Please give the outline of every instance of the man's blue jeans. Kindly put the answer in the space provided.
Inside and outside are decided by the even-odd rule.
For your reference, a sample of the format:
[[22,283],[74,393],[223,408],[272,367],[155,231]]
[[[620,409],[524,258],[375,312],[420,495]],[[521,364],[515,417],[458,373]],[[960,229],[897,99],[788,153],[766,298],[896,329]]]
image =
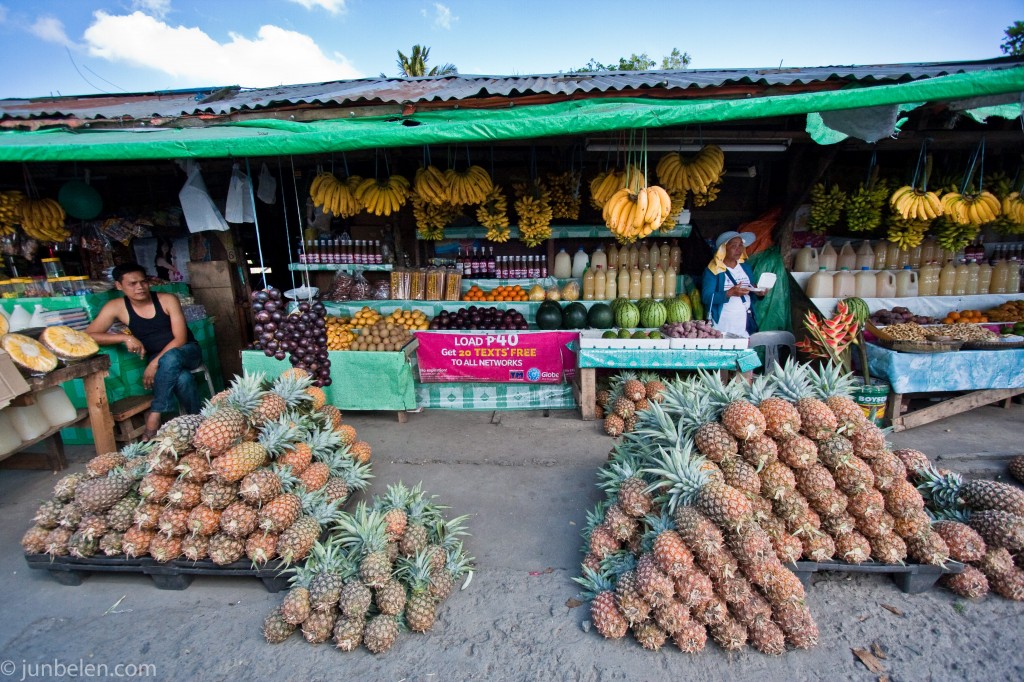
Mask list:
[[203,363],[202,353],[198,343],[192,342],[166,352],[160,357],[153,385],[154,396],[151,410],[162,413],[175,411],[174,397],[176,396],[182,414],[194,414],[199,412],[201,407],[198,391],[191,371]]

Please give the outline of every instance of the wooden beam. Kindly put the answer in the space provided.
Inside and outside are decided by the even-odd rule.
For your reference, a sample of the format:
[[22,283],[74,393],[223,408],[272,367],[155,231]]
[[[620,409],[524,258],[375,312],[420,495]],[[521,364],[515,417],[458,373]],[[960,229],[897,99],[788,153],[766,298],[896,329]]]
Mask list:
[[1024,388],[1011,388],[1009,389],[996,389],[972,391],[963,395],[943,401],[935,405],[910,412],[902,416],[898,415],[891,415],[894,431],[901,431],[942,419],[948,416],[968,411],[989,404],[999,402],[1020,394],[1024,394]]

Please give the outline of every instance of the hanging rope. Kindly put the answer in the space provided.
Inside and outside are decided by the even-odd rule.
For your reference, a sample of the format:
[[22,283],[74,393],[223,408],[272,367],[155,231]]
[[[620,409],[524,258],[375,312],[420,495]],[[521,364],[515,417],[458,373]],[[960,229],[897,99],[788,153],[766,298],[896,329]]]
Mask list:
[[[302,206],[299,196],[297,184],[295,176],[294,156],[290,156],[291,171],[294,196],[296,203],[296,209],[300,233],[304,237],[302,228],[303,222],[303,218],[301,210]],[[302,268],[302,281],[305,286],[309,286],[309,281],[308,268]]]
[[[287,244],[288,244],[289,264],[291,264],[291,248],[290,225],[286,203],[284,200],[284,193],[282,189],[282,200],[281,204],[285,227]],[[289,273],[293,290],[295,287],[295,277],[294,272],[289,266]],[[279,172],[279,178],[283,178],[283,171],[280,156],[277,160]],[[300,249],[303,248],[300,238]]]
[[256,234],[257,248],[259,259],[263,285],[262,289],[267,289],[266,270],[261,243],[259,224],[258,218],[256,210],[255,196],[249,159],[247,156],[245,160],[249,200],[254,222],[254,226]]

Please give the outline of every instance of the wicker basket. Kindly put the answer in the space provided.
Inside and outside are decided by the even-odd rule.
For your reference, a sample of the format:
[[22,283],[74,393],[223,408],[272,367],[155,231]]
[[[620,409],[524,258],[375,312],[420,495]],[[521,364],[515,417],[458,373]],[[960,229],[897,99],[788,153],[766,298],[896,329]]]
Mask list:
[[1003,350],[1024,348],[1024,341],[1007,342],[993,341],[970,341],[964,343],[962,350]]
[[880,346],[897,352],[926,354],[929,353],[937,353],[957,351],[962,347],[964,342],[955,340],[949,341],[927,341],[893,340],[878,339],[876,343]]

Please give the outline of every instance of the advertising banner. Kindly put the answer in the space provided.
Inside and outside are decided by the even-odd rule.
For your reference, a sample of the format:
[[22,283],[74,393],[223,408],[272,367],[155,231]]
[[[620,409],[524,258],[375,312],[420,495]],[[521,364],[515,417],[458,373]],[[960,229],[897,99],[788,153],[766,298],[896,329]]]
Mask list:
[[461,332],[417,331],[417,357],[421,383],[446,382],[556,383],[571,380],[576,368],[576,351],[578,347],[578,331],[471,331]]

